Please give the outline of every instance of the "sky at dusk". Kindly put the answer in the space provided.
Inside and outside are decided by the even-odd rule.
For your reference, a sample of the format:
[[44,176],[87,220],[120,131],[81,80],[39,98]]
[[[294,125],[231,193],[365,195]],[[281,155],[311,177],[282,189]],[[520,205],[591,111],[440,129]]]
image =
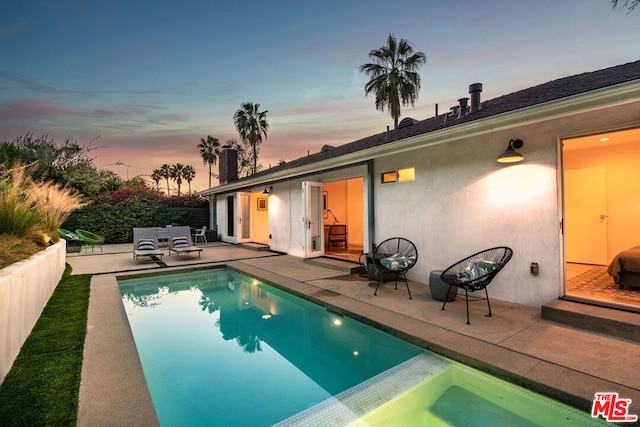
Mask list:
[[223,142],[238,137],[232,117],[242,102],[253,101],[268,111],[269,137],[262,143],[259,161],[264,167],[320,151],[323,144],[340,145],[386,130],[394,122],[387,112],[376,111],[373,97],[363,95],[367,79],[357,68],[368,61],[368,52],[384,45],[389,32],[412,43],[415,50],[424,52],[428,61],[421,69],[422,86],[415,107],[402,109],[403,116],[421,120],[434,115],[436,102],[442,114],[468,94],[468,85],[477,82],[483,83],[482,99],[488,99],[569,75],[606,68],[640,59],[640,10],[612,9],[610,0],[578,0],[394,1],[363,0],[283,1],[176,1],[152,0],[105,1],[81,0],[70,1],[4,0],[0,15],[0,140],[9,142],[27,133],[53,135],[58,143],[69,137],[83,145],[92,141],[94,165],[116,172],[124,178],[147,174],[165,164],[190,164],[197,170],[193,190],[208,188],[207,171],[196,145],[209,134]]

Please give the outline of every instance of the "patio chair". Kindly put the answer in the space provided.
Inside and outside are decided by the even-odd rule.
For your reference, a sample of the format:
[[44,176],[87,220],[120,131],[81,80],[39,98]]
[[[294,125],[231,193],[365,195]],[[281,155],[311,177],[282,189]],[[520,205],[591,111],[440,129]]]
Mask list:
[[174,251],[179,259],[180,254],[189,254],[192,252],[197,252],[199,259],[201,256],[202,248],[194,246],[191,237],[191,231],[189,226],[175,226],[168,228],[168,241],[169,255]]
[[82,241],[85,246],[86,253],[88,251],[88,247],[91,247],[92,253],[96,246],[100,248],[101,252],[103,252],[102,243],[104,242],[104,238],[96,234],[89,231],[80,229],[76,229],[75,231]]
[[200,229],[202,230],[197,230],[194,235],[194,242],[197,246],[198,239],[199,237],[202,238],[204,244],[205,243],[206,244],[207,243],[206,234],[206,226],[204,226]]
[[[456,286],[465,290],[466,311],[467,317],[467,324],[470,324],[468,303],[469,299],[468,293],[477,291],[484,290],[486,298],[478,297],[478,299],[486,299],[489,311],[487,318],[492,316],[488,293],[486,288],[500,271],[509,261],[513,254],[512,249],[507,247],[496,247],[484,250],[455,263],[443,271],[441,275],[441,280],[449,286],[448,294],[452,286]],[[444,310],[447,302],[446,297],[441,310]]]
[[82,241],[80,237],[76,234],[70,231],[60,228],[59,227],[58,233],[67,243],[67,247],[66,249],[68,253],[80,252],[82,247]]
[[377,285],[373,295],[377,295],[377,291],[380,283],[384,281],[385,275],[391,275],[395,280],[395,287],[397,291],[399,277],[405,282],[409,295],[409,299],[412,299],[407,279],[406,278],[406,272],[412,268],[416,263],[418,258],[418,253],[414,244],[405,238],[395,237],[384,241],[377,247],[372,256],[372,259],[377,269]]
[[151,259],[155,260],[155,257],[160,257],[161,260],[164,254],[159,248],[158,239],[158,232],[157,228],[133,228],[133,257],[137,262],[139,257],[148,257]]

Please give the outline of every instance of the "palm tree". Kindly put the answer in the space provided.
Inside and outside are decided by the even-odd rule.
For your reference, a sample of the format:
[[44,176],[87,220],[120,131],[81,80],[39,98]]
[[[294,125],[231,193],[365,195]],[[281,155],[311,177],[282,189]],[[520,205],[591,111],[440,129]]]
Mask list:
[[203,164],[208,164],[209,168],[209,188],[211,188],[211,180],[213,175],[212,170],[212,166],[216,164],[220,153],[220,143],[218,139],[208,135],[206,141],[203,137],[197,147],[200,149],[200,154],[203,160]]
[[171,166],[170,168],[170,172],[171,178],[172,178],[176,181],[177,185],[178,192],[177,193],[179,197],[181,194],[181,187],[184,170],[185,166],[181,163],[177,163],[177,164]]
[[[623,4],[622,3],[622,7],[628,7],[628,12],[631,12],[636,7],[640,4],[640,0],[625,0]],[[618,0],[612,0],[611,2],[614,9],[616,8],[618,4]]]
[[169,185],[169,179],[171,176],[171,167],[167,164],[163,164],[159,170],[160,171],[160,175],[161,177],[166,179],[167,187],[167,196],[170,196]]
[[374,62],[361,65],[359,69],[371,78],[365,85],[365,94],[375,93],[375,98],[376,109],[383,111],[386,106],[394,120],[394,129],[398,128],[398,119],[401,114],[400,106],[414,106],[420,87],[420,77],[418,71],[421,65],[426,64],[426,57],[424,53],[420,52],[413,53],[413,49],[408,41],[402,38],[398,43],[394,34],[389,34],[386,45],[369,53],[369,57]]
[[257,173],[257,153],[256,148],[262,141],[262,135],[266,140],[267,136],[268,124],[266,118],[268,111],[259,112],[260,104],[251,102],[246,102],[241,104],[241,108],[236,111],[234,115],[234,120],[235,126],[239,133],[243,141],[249,142],[253,150],[253,174]]
[[195,169],[190,165],[186,165],[183,169],[182,176],[188,183],[189,187],[189,194],[191,194],[191,183],[195,177],[196,173]]
[[163,177],[162,171],[159,169],[154,169],[151,175],[151,179],[156,183],[156,188],[159,192],[159,182]]

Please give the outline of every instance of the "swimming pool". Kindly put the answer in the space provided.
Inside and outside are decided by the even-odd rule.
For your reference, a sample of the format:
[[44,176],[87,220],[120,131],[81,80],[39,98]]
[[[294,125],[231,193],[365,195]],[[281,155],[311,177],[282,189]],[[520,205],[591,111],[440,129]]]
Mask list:
[[[417,421],[425,418],[426,401],[446,408],[452,394],[462,391],[466,400],[476,392],[460,375],[444,374],[452,371],[453,362],[353,320],[335,313],[229,269],[212,269],[187,273],[119,280],[119,287],[152,398],[161,425],[218,425],[222,426],[301,425],[389,425],[387,421],[399,414],[408,414],[402,425],[410,418]],[[589,425],[588,419],[575,423],[584,414],[555,402],[562,410],[558,414],[569,413],[573,421],[567,425]],[[446,412],[453,416],[457,412],[455,405]],[[508,414],[520,404],[503,409]],[[547,399],[535,394],[535,399]]]
[[119,281],[120,290],[147,381],[160,423],[166,425],[271,425],[355,386],[424,352],[420,349],[389,335],[337,314],[228,269],[214,269],[181,274],[140,278]]

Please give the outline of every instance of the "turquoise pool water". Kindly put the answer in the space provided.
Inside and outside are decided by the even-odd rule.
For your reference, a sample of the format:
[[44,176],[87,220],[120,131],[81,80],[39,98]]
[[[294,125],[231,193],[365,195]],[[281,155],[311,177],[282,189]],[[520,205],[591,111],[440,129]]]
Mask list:
[[215,269],[182,274],[139,278],[119,281],[120,290],[150,391],[161,425],[261,426],[272,425],[351,388],[423,353],[420,349],[396,338],[281,291],[231,270]]
[[156,411],[162,426],[366,426],[549,426],[585,426],[606,424],[603,420],[590,418],[589,414],[416,347],[408,343],[232,270],[213,269],[197,272],[119,280],[119,287]]

